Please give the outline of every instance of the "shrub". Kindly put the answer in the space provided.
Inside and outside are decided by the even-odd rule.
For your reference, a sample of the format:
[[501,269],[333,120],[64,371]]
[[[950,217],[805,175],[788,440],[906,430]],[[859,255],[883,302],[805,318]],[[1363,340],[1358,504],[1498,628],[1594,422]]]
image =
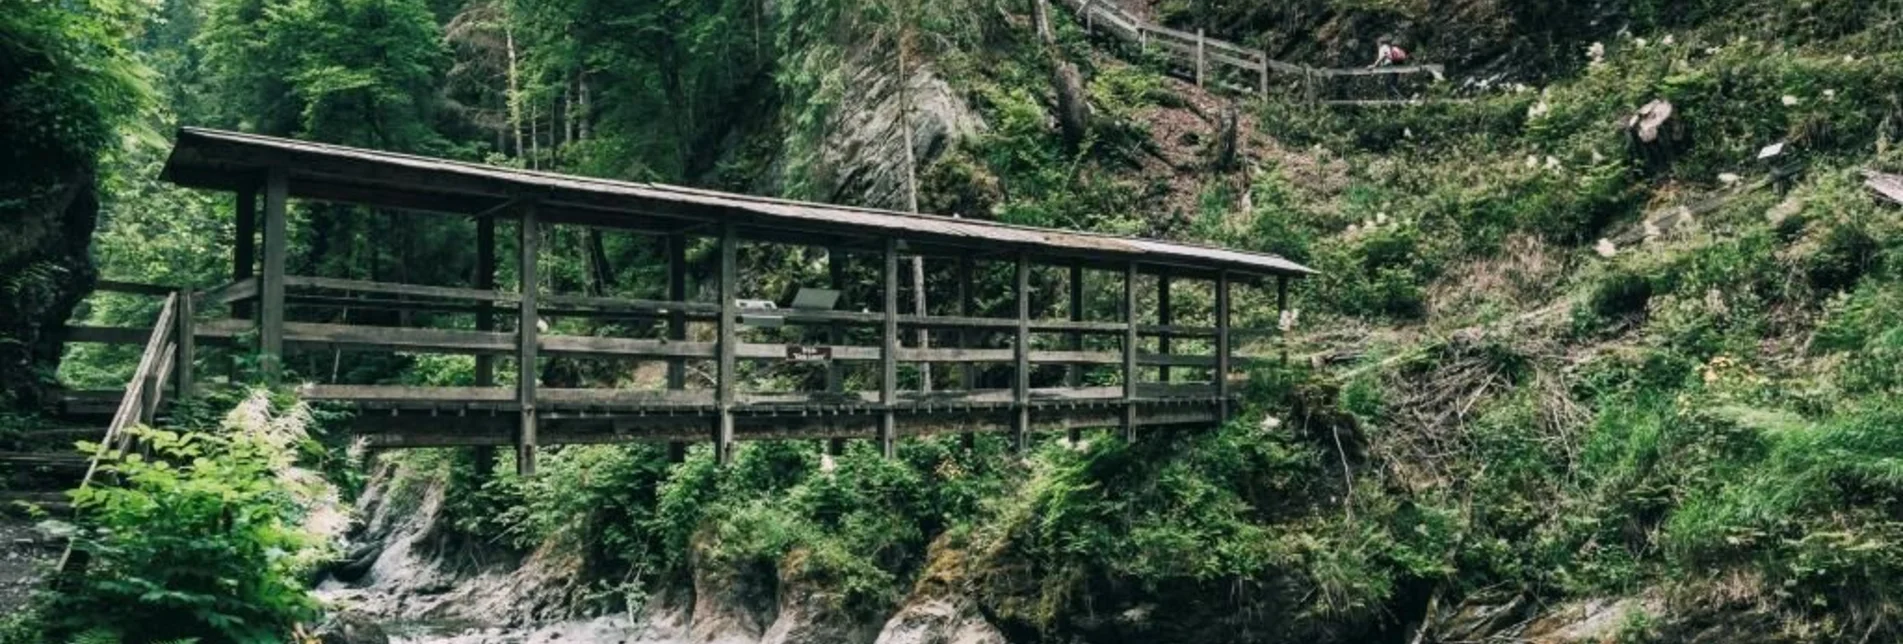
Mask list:
[[326,545],[306,522],[314,513],[335,513],[333,493],[316,476],[294,467],[307,418],[301,407],[273,413],[264,394],[256,394],[233,413],[220,431],[181,433],[149,428],[130,429],[149,457],[137,452],[109,462],[103,472],[118,485],[96,485],[73,493],[78,515],[77,548],[91,556],[84,578],[71,591],[50,595],[42,611],[50,633],[69,634],[94,628],[149,640],[190,637],[242,642],[276,642],[298,621],[314,617],[317,605],[303,586],[303,574],[322,557]]

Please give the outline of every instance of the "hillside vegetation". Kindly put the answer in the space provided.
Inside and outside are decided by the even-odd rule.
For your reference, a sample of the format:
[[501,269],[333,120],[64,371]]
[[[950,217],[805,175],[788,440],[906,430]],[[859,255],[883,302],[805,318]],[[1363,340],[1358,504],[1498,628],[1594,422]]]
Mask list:
[[[1348,64],[1381,33],[1448,61],[1457,76],[1429,95],[1469,98],[1384,108],[1323,108],[1281,98],[1237,100],[1243,153],[1233,168],[1212,162],[1225,101],[1170,77],[1159,61],[1121,58],[1052,6],[1050,42],[1037,37],[1035,5],[1018,0],[638,3],[609,0],[172,0],[138,24],[139,60],[160,72],[158,127],[181,121],[538,168],[902,208],[914,183],[921,209],[1032,224],[1202,241],[1280,254],[1321,271],[1298,288],[1296,324],[1285,365],[1253,372],[1245,413],[1219,430],[1150,436],[1129,445],[1105,431],[1072,445],[1053,435],[1014,455],[1000,438],[906,440],[891,461],[861,443],[831,460],[810,442],[747,443],[725,469],[701,446],[673,465],[661,446],[579,446],[550,450],[533,479],[453,449],[383,455],[377,493],[413,505],[439,491],[443,514],[426,547],[469,571],[561,560],[545,599],[561,614],[629,610],[683,594],[777,597],[817,613],[816,640],[865,641],[891,616],[942,599],[1015,641],[1429,642],[1536,636],[1568,641],[1876,642],[1903,638],[1903,258],[1903,207],[1866,191],[1862,170],[1903,172],[1903,50],[1903,9],[1886,2],[1302,2],[1265,6],[1167,1],[1132,8],[1316,65]],[[152,182],[160,149],[138,143],[110,156],[94,256],[104,276],[208,285],[220,282],[229,205]],[[470,271],[465,227],[316,206],[303,214],[294,261],[310,274],[456,284]],[[544,246],[551,288],[633,296],[660,288],[651,247],[629,238],[561,230]],[[347,382],[466,383],[468,360],[404,356],[339,362],[316,354],[289,365],[304,375]],[[59,374],[70,384],[108,385],[130,371],[123,354],[72,350]],[[814,269],[804,256],[747,254],[749,290],[773,291]],[[889,147],[863,147],[862,117],[920,142],[916,180]],[[308,569],[286,566],[255,601],[270,625],[308,617],[276,582]],[[555,378],[634,387],[639,378],[610,364],[554,363]],[[1661,99],[1674,110],[1657,139],[1643,140],[1627,125],[1642,106]],[[1076,69],[1090,114],[1081,124],[1064,119],[1066,67]],[[145,314],[131,303],[96,299],[78,314],[103,322]],[[1242,299],[1242,319],[1272,324],[1274,303]]]

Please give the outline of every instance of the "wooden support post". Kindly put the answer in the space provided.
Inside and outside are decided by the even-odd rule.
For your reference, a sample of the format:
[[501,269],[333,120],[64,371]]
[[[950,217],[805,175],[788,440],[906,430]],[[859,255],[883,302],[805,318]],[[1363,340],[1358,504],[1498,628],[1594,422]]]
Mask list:
[[[496,287],[496,220],[494,215],[486,215],[476,218],[477,258],[472,284],[478,290],[494,291]],[[478,354],[475,358],[474,384],[479,387],[490,387],[495,385],[495,356],[490,354]],[[487,480],[492,472],[496,454],[494,446],[479,446],[471,453],[479,480]],[[475,327],[478,331],[493,332],[495,328],[494,305],[490,298],[486,298],[476,303]]]
[[719,291],[721,315],[718,322],[717,367],[717,424],[714,438],[717,462],[724,467],[732,462],[734,445],[734,428],[733,409],[736,399],[735,390],[738,378],[736,361],[737,351],[736,325],[738,314],[737,256],[738,246],[736,227],[730,220],[721,224]]
[[[827,249],[827,259],[830,288],[840,293],[843,300],[847,290],[845,250],[835,247]],[[826,366],[826,392],[839,394],[844,392],[844,363],[836,360],[829,360]],[[844,325],[834,321],[828,325],[827,339],[830,346],[843,346],[846,341],[846,331]],[[835,456],[842,454],[846,450],[847,438],[831,438],[827,440],[826,453]]]
[[[923,255],[916,255],[911,258],[914,298],[914,314],[919,317],[925,317],[928,312],[924,259]],[[920,382],[919,391],[925,393],[932,392],[932,370],[930,361],[920,361],[917,366]],[[921,349],[930,349],[930,329],[921,326],[917,330],[917,347]]]
[[1278,327],[1277,337],[1280,350],[1280,362],[1285,365],[1288,360],[1288,336],[1292,329],[1288,323],[1288,300],[1289,278],[1285,276],[1278,276],[1276,284],[1276,297],[1278,313],[1277,323]]
[[537,310],[537,297],[539,288],[538,265],[540,234],[536,203],[523,206],[520,217],[519,232],[519,262],[518,271],[520,295],[517,348],[517,396],[520,409],[520,422],[517,440],[517,471],[520,476],[532,476],[536,470],[537,427],[536,391],[539,374],[537,359],[540,320]]
[[288,177],[284,167],[271,167],[266,173],[263,238],[263,256],[260,294],[259,339],[259,362],[264,380],[269,385],[279,385],[283,369],[283,337],[285,317],[285,269],[288,250],[287,223]]
[[1148,32],[1145,30],[1143,25],[1139,23],[1136,28],[1139,41],[1140,52],[1147,55]]
[[1092,11],[1093,0],[1083,0],[1081,11],[1083,15],[1086,25],[1086,31],[1087,35],[1094,35],[1094,15]]
[[1218,424],[1228,421],[1232,409],[1229,379],[1231,368],[1231,280],[1228,270],[1221,270],[1216,281],[1215,305],[1216,351],[1214,384],[1218,399]]
[[1124,411],[1122,430],[1125,440],[1133,444],[1136,439],[1137,399],[1137,383],[1139,375],[1137,365],[1137,344],[1138,340],[1136,314],[1137,304],[1137,264],[1131,261],[1124,268],[1124,302],[1123,309],[1125,328],[1123,347],[1123,365]]
[[[1174,324],[1173,310],[1171,294],[1172,280],[1165,268],[1158,276],[1158,288],[1157,323],[1162,326],[1168,326]],[[1158,334],[1158,353],[1162,355],[1168,355],[1172,353],[1172,336],[1167,332]],[[1165,365],[1158,368],[1159,376],[1159,382],[1167,383],[1171,381],[1171,366]]]
[[[686,315],[682,307],[687,297],[686,235],[679,233],[671,233],[664,238],[667,267],[667,299],[671,303],[666,320],[666,337],[669,341],[682,342],[686,341]],[[666,387],[670,390],[685,390],[686,363],[685,358],[668,358],[666,370]],[[677,463],[685,460],[687,444],[680,441],[669,442],[668,455],[669,461]]]
[[894,406],[896,402],[897,366],[896,358],[899,346],[898,323],[898,259],[896,238],[887,237],[883,252],[883,288],[880,395],[881,413],[879,436],[882,454],[889,458],[896,456],[896,419]]
[[1205,83],[1206,57],[1205,52],[1206,44],[1205,29],[1199,28],[1197,32],[1196,55],[1196,67],[1195,74],[1198,87],[1203,87]]
[[1259,90],[1261,95],[1265,100],[1269,95],[1269,81],[1270,59],[1268,50],[1265,48],[1262,53],[1260,62],[1259,73]]
[[1030,346],[1029,321],[1030,315],[1029,278],[1030,270],[1028,253],[1021,251],[1016,255],[1014,296],[1016,300],[1016,326],[1014,346],[1015,369],[1013,375],[1013,393],[1012,448],[1020,452],[1028,446],[1029,422],[1029,395],[1031,368],[1029,360]]
[[[1069,321],[1078,322],[1084,321],[1084,270],[1081,264],[1072,264],[1069,268],[1068,283]],[[1073,363],[1067,366],[1066,377],[1066,386],[1074,388],[1082,386],[1086,365],[1079,363]],[[1083,333],[1071,331],[1068,335],[1068,348],[1073,351],[1080,352],[1084,350]],[[1073,445],[1079,441],[1081,428],[1073,426],[1069,428],[1067,437]]]
[[[955,282],[958,316],[969,317],[975,314],[975,293],[973,281],[974,261],[967,255],[959,256]],[[961,363],[960,384],[968,392],[977,390],[979,371],[974,363]],[[958,329],[959,348],[973,348],[977,336],[971,329]],[[963,447],[968,451],[975,448],[976,433],[966,432],[961,437]]]
[[176,397],[181,400],[191,397],[195,388],[193,369],[196,353],[194,321],[195,309],[193,302],[193,293],[189,288],[178,293],[178,306],[176,312],[175,337],[174,378]]
[[[235,231],[232,281],[240,281],[255,276],[257,233],[257,207],[258,185],[246,185],[240,189],[237,195],[235,218]],[[251,319],[253,307],[250,301],[233,302],[230,307],[231,315],[234,319]]]

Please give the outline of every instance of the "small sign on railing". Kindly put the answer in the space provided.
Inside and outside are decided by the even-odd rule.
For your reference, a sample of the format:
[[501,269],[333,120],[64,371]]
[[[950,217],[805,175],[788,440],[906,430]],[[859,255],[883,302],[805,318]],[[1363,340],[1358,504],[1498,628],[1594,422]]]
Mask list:
[[790,345],[786,346],[786,360],[793,362],[823,362],[832,360],[832,348],[828,346],[811,346]]

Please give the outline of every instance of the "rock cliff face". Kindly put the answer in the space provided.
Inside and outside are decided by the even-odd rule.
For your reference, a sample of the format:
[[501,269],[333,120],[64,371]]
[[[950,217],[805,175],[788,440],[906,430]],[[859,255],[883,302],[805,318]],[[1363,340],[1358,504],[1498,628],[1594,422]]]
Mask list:
[[[818,155],[807,196],[830,203],[902,210],[907,207],[906,126],[904,105],[909,102],[913,159],[921,173],[959,140],[984,130],[984,123],[970,105],[928,63],[915,65],[902,85],[895,64],[883,53],[867,52],[848,60],[844,84],[849,88],[830,109],[824,135],[817,145]],[[778,184],[755,187],[762,195],[780,192]],[[787,160],[781,159],[775,164],[781,171],[767,173],[770,178],[782,175]]]
[[[32,195],[0,194],[0,199],[0,266],[0,406],[28,409],[41,405],[47,382],[58,364],[61,345],[56,333],[96,281],[96,272],[88,253],[99,207],[93,169],[85,168],[64,173],[53,188]],[[0,182],[0,186],[12,186],[12,180]]]
[[1001,644],[1007,639],[980,614],[975,604],[951,592],[946,584],[928,580],[889,617],[841,610],[837,595],[816,580],[802,578],[798,552],[777,570],[730,570],[692,555],[691,588],[657,588],[647,602],[631,611],[595,614],[579,608],[578,580],[586,576],[577,559],[558,555],[560,548],[547,547],[519,559],[472,563],[468,555],[442,550],[440,539],[444,486],[439,482],[416,485],[400,484],[396,465],[378,467],[356,509],[365,520],[352,550],[374,543],[374,561],[362,576],[348,583],[333,578],[320,581],[319,590],[338,623],[381,624],[394,641],[470,644],[571,641],[615,641],[664,644]]

